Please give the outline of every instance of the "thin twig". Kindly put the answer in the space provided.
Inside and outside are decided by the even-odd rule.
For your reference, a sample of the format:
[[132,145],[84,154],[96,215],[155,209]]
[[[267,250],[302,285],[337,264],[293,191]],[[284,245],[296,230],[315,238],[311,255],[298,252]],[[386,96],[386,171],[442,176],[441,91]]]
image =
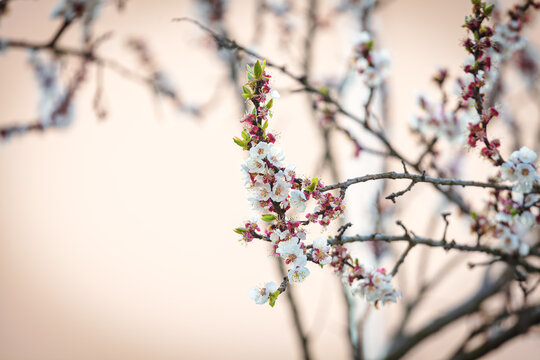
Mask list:
[[409,243],[408,247],[407,248],[402,254],[396,263],[393,269],[390,274],[391,276],[395,276],[397,273],[399,269],[399,268],[403,263],[410,251],[415,245],[414,243]]
[[65,18],[65,19],[61,26],[50,41],[47,46],[50,48],[54,48],[59,39],[72,23],[72,19],[70,18]]
[[[426,176],[425,174],[420,175],[407,173],[385,172],[386,173],[372,174],[350,179],[346,181],[332,185],[326,186],[320,190],[324,192],[335,189],[341,189],[346,188],[354,184],[375,180],[384,179],[406,179],[413,180],[413,183],[421,182],[434,184],[438,185],[449,186],[476,187],[487,188],[491,188],[499,190],[511,190],[512,186],[496,183],[490,183],[457,179],[452,179]],[[536,186],[533,190],[534,193],[540,193],[540,188]]]

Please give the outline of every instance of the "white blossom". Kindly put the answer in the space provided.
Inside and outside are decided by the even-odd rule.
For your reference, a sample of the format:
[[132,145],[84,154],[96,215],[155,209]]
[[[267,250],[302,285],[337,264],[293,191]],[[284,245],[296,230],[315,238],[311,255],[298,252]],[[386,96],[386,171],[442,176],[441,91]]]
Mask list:
[[506,162],[509,162],[515,165],[520,162],[519,157],[519,151],[514,151],[510,156],[508,161]]
[[270,196],[272,200],[277,202],[281,202],[287,199],[290,188],[290,184],[286,182],[279,180],[277,180],[273,185],[272,192]]
[[280,97],[280,95],[278,91],[276,90],[271,90],[269,94],[269,96],[273,99],[279,99]]
[[309,276],[310,272],[306,267],[297,267],[293,269],[289,269],[288,274],[288,278],[290,282],[302,282]]
[[523,182],[532,183],[535,179],[535,170],[533,166],[527,163],[521,163],[516,166],[516,175],[517,179],[519,182]]
[[507,161],[501,165],[501,179],[509,181],[513,181],[517,180],[517,178],[515,172],[515,168],[513,163]]
[[270,240],[274,243],[275,243],[280,240],[287,240],[291,239],[291,235],[289,231],[289,230],[282,231],[278,229],[275,229],[270,235]]
[[513,218],[512,220],[512,215],[507,213],[502,212],[498,212],[495,216],[495,220],[498,222],[505,222],[509,224],[512,224]]
[[282,162],[285,158],[283,151],[280,147],[270,144],[270,152],[267,158],[270,163],[278,168],[282,166]]
[[532,188],[532,183],[524,182],[520,182],[512,187],[512,190],[517,193],[525,194],[531,192]]
[[287,182],[286,176],[284,172],[281,170],[275,174],[275,179],[276,181]]
[[274,282],[267,282],[264,287],[254,287],[250,289],[249,293],[249,297],[257,304],[263,304],[267,302],[270,295],[271,294],[277,290],[278,290],[278,285]]
[[252,210],[253,210],[260,213],[264,213],[268,212],[269,207],[267,203],[265,202],[261,203],[261,201],[255,198],[248,198],[248,202],[250,203]]
[[251,158],[248,158],[245,164],[245,165],[247,169],[250,173],[256,173],[263,174],[267,171],[267,167],[264,161],[255,158],[249,157]]
[[289,240],[280,242],[276,251],[287,263],[294,267],[304,267],[307,263],[307,257],[304,253],[297,238],[295,236]]
[[366,44],[370,42],[371,40],[371,36],[368,31],[363,31],[356,35],[356,43]]
[[368,87],[375,87],[381,84],[383,80],[387,77],[390,71],[390,57],[388,52],[384,50],[380,50],[376,51],[371,51],[371,65],[364,57],[357,59],[356,63],[356,67],[359,72],[361,77]]
[[251,189],[251,191],[255,198],[256,199],[260,201],[265,201],[269,199],[272,193],[271,189],[270,184],[266,183],[256,183]]
[[254,223],[256,224],[260,219],[260,215],[256,214],[252,214],[250,217],[249,222]]
[[300,212],[304,212],[306,208],[306,197],[303,191],[295,189],[290,191],[290,203]]
[[250,155],[250,158],[255,159],[259,161],[263,160],[268,154],[269,152],[269,147],[267,143],[265,142],[259,142],[256,146],[252,147],[249,151]]
[[513,187],[513,190],[520,193],[527,193],[532,190],[533,184],[536,178],[535,173],[535,168],[531,164],[521,163],[516,166],[516,176],[518,184]]
[[502,49],[502,54],[498,56],[506,59],[510,57],[513,53],[524,48],[527,44],[527,40],[521,36],[517,31],[512,29],[517,27],[512,25],[510,22],[509,26],[504,24],[497,24],[494,28],[494,34],[492,38],[492,41],[499,44]]
[[536,222],[536,218],[534,214],[529,211],[525,211],[520,215],[519,216],[518,221],[522,224],[527,227],[532,227]]
[[536,159],[537,158],[537,154],[532,150],[524,146],[518,150],[517,153],[517,157],[520,161],[524,163],[529,164],[533,163]]
[[322,265],[326,265],[332,262],[332,258],[329,254],[331,247],[328,243],[327,238],[321,237],[315,239],[313,243],[314,254],[313,255],[315,261]]
[[501,237],[500,236],[500,241],[499,248],[500,250],[506,253],[512,253],[519,249],[520,243],[519,238],[508,229],[505,228]]
[[291,165],[293,164],[289,165],[285,168],[284,173],[285,179],[288,181],[292,181],[292,179],[294,179],[296,174],[295,173],[295,165]]

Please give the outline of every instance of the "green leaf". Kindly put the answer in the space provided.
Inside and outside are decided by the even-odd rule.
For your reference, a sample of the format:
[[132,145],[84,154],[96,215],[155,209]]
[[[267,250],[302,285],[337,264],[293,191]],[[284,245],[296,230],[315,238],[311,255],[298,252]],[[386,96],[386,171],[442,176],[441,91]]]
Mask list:
[[495,4],[492,4],[484,8],[485,15],[489,17],[491,14],[493,10]]
[[518,214],[520,213],[518,212],[520,212],[518,208],[515,208],[512,206],[509,207],[510,213],[513,217],[514,216]]
[[372,50],[374,45],[374,44],[373,40],[370,40],[366,45],[368,49],[368,50]]
[[252,91],[245,86],[242,86],[243,92],[245,94],[250,94],[250,96],[252,92],[250,92]]
[[261,79],[263,72],[261,65],[259,61],[258,59],[254,66],[254,70],[253,71],[255,79]]
[[271,100],[265,105],[266,110],[267,108],[268,110],[272,108],[273,104],[273,99],[269,99]]
[[476,220],[478,216],[476,212],[472,211],[471,210],[470,214],[473,219]]
[[262,129],[265,130],[268,128],[268,120],[265,120],[264,125],[263,123]]
[[236,233],[241,234],[241,235],[247,231],[247,229],[243,228],[235,228],[234,231]]
[[329,96],[329,89],[325,87],[322,87],[319,89],[319,93],[324,96]]
[[237,137],[234,137],[233,140],[237,145],[243,148],[247,147],[246,146],[246,143],[241,139]]
[[261,216],[261,219],[266,222],[270,222],[276,219],[276,216],[272,214],[265,214]]
[[245,143],[249,142],[251,140],[251,136],[250,135],[247,131],[247,130],[244,129],[241,134],[243,138]]
[[277,290],[276,291],[270,294],[269,297],[269,305],[273,308],[277,299],[280,294],[280,292],[281,291]]
[[315,190],[319,182],[319,179],[317,178],[312,178],[311,181],[310,185],[307,187],[306,188],[307,191],[312,192]]

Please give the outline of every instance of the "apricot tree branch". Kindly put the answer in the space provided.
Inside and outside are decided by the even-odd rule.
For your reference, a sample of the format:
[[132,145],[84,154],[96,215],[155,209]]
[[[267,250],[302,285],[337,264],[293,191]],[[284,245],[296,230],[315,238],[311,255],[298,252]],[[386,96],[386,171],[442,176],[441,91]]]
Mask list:
[[384,359],[387,360],[396,360],[401,358],[419,343],[428,337],[436,333],[444,328],[448,325],[458,320],[467,315],[472,314],[478,311],[485,300],[496,294],[507,285],[512,276],[512,271],[508,270],[496,280],[485,285],[467,300],[451,309],[446,313],[431,321],[414,333],[401,338],[396,339],[390,350]]
[[[387,149],[388,156],[401,160],[413,167],[420,172],[424,171],[419,166],[407,159],[395,149],[386,136],[382,131],[373,129],[369,124],[370,111],[369,109],[375,89],[371,87],[367,102],[364,107],[365,118],[363,119],[355,115],[343,108],[341,104],[327,93],[318,89],[308,82],[306,75],[298,76],[288,70],[286,66],[277,64],[255,52],[246,48],[235,41],[219,34],[196,20],[186,17],[172,19],[179,22],[185,21],[194,24],[207,33],[216,41],[218,47],[235,51],[240,51],[255,58],[262,58],[266,59],[266,65],[274,68],[297,82],[303,86],[303,90],[309,92],[317,94],[323,97],[326,102],[333,104],[336,108],[337,112],[345,116],[362,125],[369,133],[373,135],[381,141]],[[469,207],[461,197],[457,193],[440,188],[437,184],[433,184],[448,200],[454,203],[465,213],[469,213]]]
[[[507,329],[503,330],[498,329],[493,336],[487,337],[487,339],[480,345],[466,352],[464,346],[460,347],[457,352],[452,355],[451,359],[456,360],[469,360],[476,359],[486,354],[515,337],[528,332],[531,327],[540,323],[540,304],[525,308],[514,314],[502,313],[508,317],[512,315],[516,318],[514,325]],[[464,345],[475,336],[474,331],[464,344]]]
[[[498,249],[483,245],[474,245],[458,244],[453,240],[449,242],[445,240],[436,240],[412,235],[407,232],[402,235],[377,234],[343,237],[339,240],[335,238],[327,241],[332,245],[358,242],[381,241],[390,243],[395,242],[407,242],[413,245],[421,245],[441,248],[445,250],[456,250],[464,252],[471,252],[482,253],[498,257],[503,261],[514,266],[520,265],[526,270],[531,273],[540,273],[540,268],[526,261],[524,257],[516,254],[508,254]],[[536,252],[533,255],[538,256]]]
[[[512,186],[491,182],[484,182],[456,179],[452,179],[426,176],[425,174],[420,175],[407,173],[385,172],[386,173],[372,174],[350,179],[346,181],[332,185],[326,186],[320,191],[327,191],[335,189],[344,189],[354,184],[375,180],[384,179],[408,179],[413,181],[413,184],[420,182],[429,183],[438,185],[449,186],[476,187],[487,188],[491,188],[499,190],[511,190]],[[540,189],[536,186],[533,191],[535,193],[540,193]]]

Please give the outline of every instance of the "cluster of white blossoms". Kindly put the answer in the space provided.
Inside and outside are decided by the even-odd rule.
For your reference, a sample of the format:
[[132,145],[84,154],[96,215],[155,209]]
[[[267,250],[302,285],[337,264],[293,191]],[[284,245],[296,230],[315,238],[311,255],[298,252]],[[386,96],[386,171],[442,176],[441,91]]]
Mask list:
[[[483,81],[484,85],[480,89],[482,94],[487,94],[492,93],[499,80],[500,74],[500,64],[508,59],[516,52],[521,50],[526,47],[527,41],[520,33],[519,26],[516,21],[512,20],[507,24],[497,24],[494,28],[494,35],[490,38],[494,45],[486,50],[487,54],[490,58],[492,65],[487,72],[479,70],[477,76],[479,80]],[[473,75],[468,73],[462,78],[466,89],[474,79]],[[466,116],[471,116],[471,123],[477,123],[479,119],[475,111],[463,113]],[[475,61],[473,56],[469,56],[463,64],[473,66]],[[468,104],[474,107],[474,102],[469,101]]]
[[435,136],[439,138],[445,138],[453,144],[461,144],[465,142],[466,138],[466,130],[469,117],[459,116],[459,112],[446,111],[444,104],[430,102],[425,95],[418,95],[418,103],[424,114],[420,116],[413,116],[411,120],[411,129],[418,132],[423,135],[428,135]]
[[536,173],[536,167],[534,163],[537,157],[536,153],[526,147],[522,147],[521,149],[513,152],[508,160],[502,164],[501,169],[500,177],[505,180],[518,183],[513,186],[513,191],[525,194],[530,192],[537,179]]
[[[479,91],[483,95],[493,92],[495,87],[499,80],[500,72],[500,64],[508,59],[515,53],[525,48],[527,44],[527,40],[520,33],[521,27],[517,21],[512,20],[507,24],[497,24],[494,28],[494,33],[490,39],[493,46],[486,49],[486,56],[490,58],[491,66],[488,67],[489,71],[479,70],[475,78],[471,73],[467,73],[458,81],[460,89],[460,93],[467,93],[470,84],[477,80],[482,81],[483,84]],[[461,111],[460,116],[468,119],[468,122],[474,124],[479,123],[480,119],[474,108],[475,103],[473,98],[469,98],[465,96],[464,103],[469,106],[467,111]],[[469,55],[464,62],[464,66],[474,66],[476,61],[473,55]]]
[[495,25],[494,31],[494,35],[492,36],[491,40],[496,43],[495,48],[500,54],[502,59],[507,59],[511,57],[515,52],[521,50],[526,47],[527,43],[527,39],[520,34],[521,27],[518,21],[513,20],[506,24],[499,24]]
[[401,293],[395,289],[391,283],[392,276],[386,274],[385,268],[375,269],[362,269],[363,271],[362,278],[354,281],[353,284],[353,293],[357,293],[364,297],[369,302],[373,304],[377,307],[380,304],[384,305],[389,302],[397,302],[397,299],[401,297]]
[[[257,238],[270,242],[272,246],[271,256],[280,257],[288,267],[287,276],[279,288],[275,282],[270,282],[263,286],[252,288],[249,293],[250,298],[257,304],[269,303],[272,307],[281,291],[285,290],[286,284],[303,282],[311,273],[307,267],[308,261],[322,266],[331,265],[338,274],[343,274],[344,267],[351,267],[351,258],[343,245],[330,245],[327,238],[321,237],[314,240],[312,245],[307,245],[305,227],[309,224],[316,224],[325,227],[342,215],[345,208],[342,198],[324,190],[324,186],[318,178],[302,179],[296,176],[294,165],[285,166],[284,162],[285,158],[282,149],[274,144],[276,140],[273,134],[267,132],[268,119],[276,94],[272,93],[269,84],[270,77],[264,70],[265,64],[257,61],[253,69],[248,66],[248,81],[243,88],[243,97],[252,101],[255,109],[241,120],[244,127],[241,136],[232,140],[250,154],[241,167],[244,177],[244,184],[249,193],[248,200],[257,214],[241,228],[236,228],[235,232],[242,235],[242,240],[248,243]],[[395,300],[399,295],[389,284],[391,277],[385,275],[384,268],[370,273],[354,273],[354,280],[358,282],[358,288],[366,288],[361,292],[371,302],[377,304]],[[313,199],[316,203],[311,213],[305,213],[309,199]],[[292,208],[296,211],[292,217],[289,212]],[[301,216],[306,220],[296,220]]]
[[369,87],[375,87],[381,84],[384,79],[389,75],[391,62],[389,54],[386,50],[373,50],[373,41],[369,33],[365,31],[359,34],[357,43],[355,47],[355,66],[365,84]]
[[285,209],[291,205],[295,207],[299,212],[303,212],[306,207],[306,196],[301,190],[295,189],[291,190],[294,183],[295,173],[295,165],[290,165],[283,170],[281,170],[284,157],[282,149],[274,144],[261,141],[249,150],[250,156],[242,166],[246,184],[250,193],[248,200],[251,203],[253,210],[263,213],[266,213],[272,210],[272,201],[280,204],[281,209]]
[[[248,200],[251,204],[253,209],[262,215],[258,216],[246,223],[244,228],[237,228],[235,231],[243,236],[243,240],[250,242],[256,237],[262,237],[256,231],[260,229],[257,223],[262,220],[265,225],[265,238],[272,242],[272,255],[281,257],[289,267],[288,274],[288,282],[303,282],[310,273],[306,266],[308,261],[307,248],[303,241],[306,237],[300,221],[295,221],[285,214],[293,207],[301,214],[306,208],[306,202],[316,189],[316,183],[311,187],[302,189],[307,182],[296,178],[295,165],[284,166],[283,162],[285,158],[282,149],[274,144],[275,138],[272,134],[266,131],[268,120],[274,99],[279,98],[279,94],[271,90],[269,84],[270,76],[264,72],[264,65],[257,61],[253,69],[248,67],[248,81],[243,88],[245,99],[251,99],[256,108],[241,121],[244,127],[241,138],[235,138],[235,143],[249,152],[249,157],[241,167],[245,178],[245,185],[249,192]],[[273,282],[263,288],[252,288],[249,295],[258,304],[262,304],[269,300],[267,294],[269,288],[278,295],[280,291],[274,290]]]
[[506,212],[498,212],[495,217],[495,233],[500,242],[495,247],[508,254],[518,253],[522,256],[528,255],[529,251],[529,245],[522,240],[536,223],[536,218],[534,214],[529,211],[523,211],[522,213],[513,215]]
[[280,240],[284,240],[279,243],[276,252],[285,262],[286,264],[290,266],[288,273],[289,282],[301,282],[305,280],[310,273],[309,269],[306,267],[307,263],[307,257],[304,251],[304,245],[298,237],[291,237],[286,241],[287,235]]
[[[500,241],[495,247],[508,254],[518,253],[522,256],[526,256],[529,252],[529,246],[523,240],[537,222],[537,216],[530,211],[530,204],[534,204],[530,202],[530,198],[524,196],[521,204],[511,199],[499,198],[498,211],[491,223],[494,229],[494,236]],[[536,153],[525,146],[520,149],[513,152],[508,160],[502,164],[500,174],[501,179],[514,182],[518,182],[512,188],[513,192],[524,194],[531,192],[537,180],[535,161],[537,157]]]

